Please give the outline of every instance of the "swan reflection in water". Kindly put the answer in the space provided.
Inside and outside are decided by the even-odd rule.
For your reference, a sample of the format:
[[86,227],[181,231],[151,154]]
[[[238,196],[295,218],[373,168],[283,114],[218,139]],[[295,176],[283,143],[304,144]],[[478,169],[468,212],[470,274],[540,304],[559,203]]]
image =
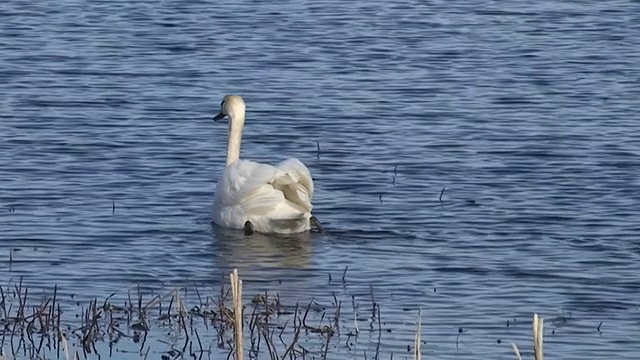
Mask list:
[[241,231],[225,228],[212,223],[212,229],[214,240],[215,256],[217,264],[216,268],[226,273],[237,267],[242,277],[249,277],[255,280],[274,280],[279,274],[273,274],[273,270],[298,269],[305,269],[311,267],[312,243],[317,234],[308,232],[295,234],[279,235],[265,235],[257,233],[247,236]]

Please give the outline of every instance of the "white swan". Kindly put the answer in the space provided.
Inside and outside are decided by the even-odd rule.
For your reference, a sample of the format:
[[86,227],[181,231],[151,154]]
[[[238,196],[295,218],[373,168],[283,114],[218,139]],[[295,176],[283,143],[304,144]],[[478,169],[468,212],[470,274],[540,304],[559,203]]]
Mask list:
[[235,95],[226,95],[221,103],[221,111],[212,119],[216,121],[228,117],[229,122],[228,145],[225,171],[217,184],[212,212],[212,220],[218,225],[229,228],[242,229],[249,235],[255,232],[267,234],[289,234],[305,232],[311,229],[311,225],[316,224],[320,230],[320,225],[315,217],[311,215],[314,186],[310,172],[304,164],[295,158],[287,159],[276,166],[240,159],[240,147],[245,118],[245,103],[241,96]]

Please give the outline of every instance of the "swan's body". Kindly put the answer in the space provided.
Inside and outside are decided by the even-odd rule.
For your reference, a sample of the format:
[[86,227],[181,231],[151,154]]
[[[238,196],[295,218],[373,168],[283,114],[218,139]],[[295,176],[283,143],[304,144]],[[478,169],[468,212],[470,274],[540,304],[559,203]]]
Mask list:
[[284,161],[275,166],[252,161],[239,159],[241,138],[245,117],[245,104],[240,96],[226,95],[221,105],[221,110],[214,120],[228,116],[230,120],[226,167],[216,187],[212,216],[214,223],[229,228],[247,230],[247,222],[253,231],[269,234],[290,234],[308,231],[311,227],[311,201],[314,189],[313,180],[307,167],[297,159],[292,158]]

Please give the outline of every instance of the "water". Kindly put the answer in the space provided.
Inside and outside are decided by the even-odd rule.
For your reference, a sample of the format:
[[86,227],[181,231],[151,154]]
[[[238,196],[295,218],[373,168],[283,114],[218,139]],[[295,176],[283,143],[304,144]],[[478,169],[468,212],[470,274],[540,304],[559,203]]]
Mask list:
[[[8,0],[0,4],[0,206],[0,257],[3,285],[22,276],[29,287],[45,290],[57,283],[62,292],[86,299],[140,286],[146,291],[161,291],[193,283],[216,284],[232,267],[238,267],[248,293],[269,288],[291,299],[327,298],[348,265],[346,296],[367,303],[371,284],[390,332],[383,335],[383,355],[411,356],[417,308],[423,308],[425,356],[443,359],[514,358],[509,341],[530,348],[532,313],[539,312],[546,321],[545,352],[549,359],[636,359],[640,354],[639,280],[640,138],[639,132],[640,4],[629,1],[559,1],[383,2],[294,1],[277,5],[260,2],[105,0],[97,2]],[[242,153],[245,158],[274,162],[293,156],[308,164],[316,182],[315,211],[330,231],[325,235],[311,235],[293,242],[245,238],[210,226],[210,207],[225,158],[226,126],[210,121],[225,93],[243,94],[249,108]]]

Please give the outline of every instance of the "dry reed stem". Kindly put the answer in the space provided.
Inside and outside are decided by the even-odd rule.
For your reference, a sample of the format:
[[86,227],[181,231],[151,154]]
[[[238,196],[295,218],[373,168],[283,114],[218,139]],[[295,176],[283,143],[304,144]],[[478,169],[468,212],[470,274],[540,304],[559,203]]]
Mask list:
[[539,317],[537,313],[534,316],[533,324],[534,340],[534,350],[535,360],[543,360],[543,319]]
[[414,343],[414,359],[417,360],[421,360],[421,309],[419,309],[418,313],[418,317],[417,330]]
[[[539,317],[538,313],[534,313],[533,324],[534,346],[534,356],[535,360],[543,360],[543,319]],[[512,341],[512,347],[518,360],[522,360],[521,354],[516,344]]]
[[[66,360],[70,360],[69,354],[68,343],[66,338],[64,334],[61,333],[60,336],[62,341],[62,345],[65,353]],[[75,353],[74,351],[74,359],[76,358]]]
[[514,351],[518,360],[522,360],[522,358],[519,350],[517,346],[513,341],[511,344]]
[[176,288],[169,293],[161,297],[159,296],[154,297],[151,301],[146,304],[142,309],[145,312],[149,309],[157,305],[162,301],[170,297],[175,296],[177,289],[178,288]]
[[242,303],[242,282],[239,278],[237,269],[234,269],[233,273],[230,274],[232,292],[234,307],[234,327],[235,349],[235,360],[244,360],[243,335],[243,326]]
[[179,289],[177,288],[175,289],[176,299],[176,305],[179,314],[184,314],[188,313],[188,312],[185,305],[184,304],[184,300],[181,298]]

